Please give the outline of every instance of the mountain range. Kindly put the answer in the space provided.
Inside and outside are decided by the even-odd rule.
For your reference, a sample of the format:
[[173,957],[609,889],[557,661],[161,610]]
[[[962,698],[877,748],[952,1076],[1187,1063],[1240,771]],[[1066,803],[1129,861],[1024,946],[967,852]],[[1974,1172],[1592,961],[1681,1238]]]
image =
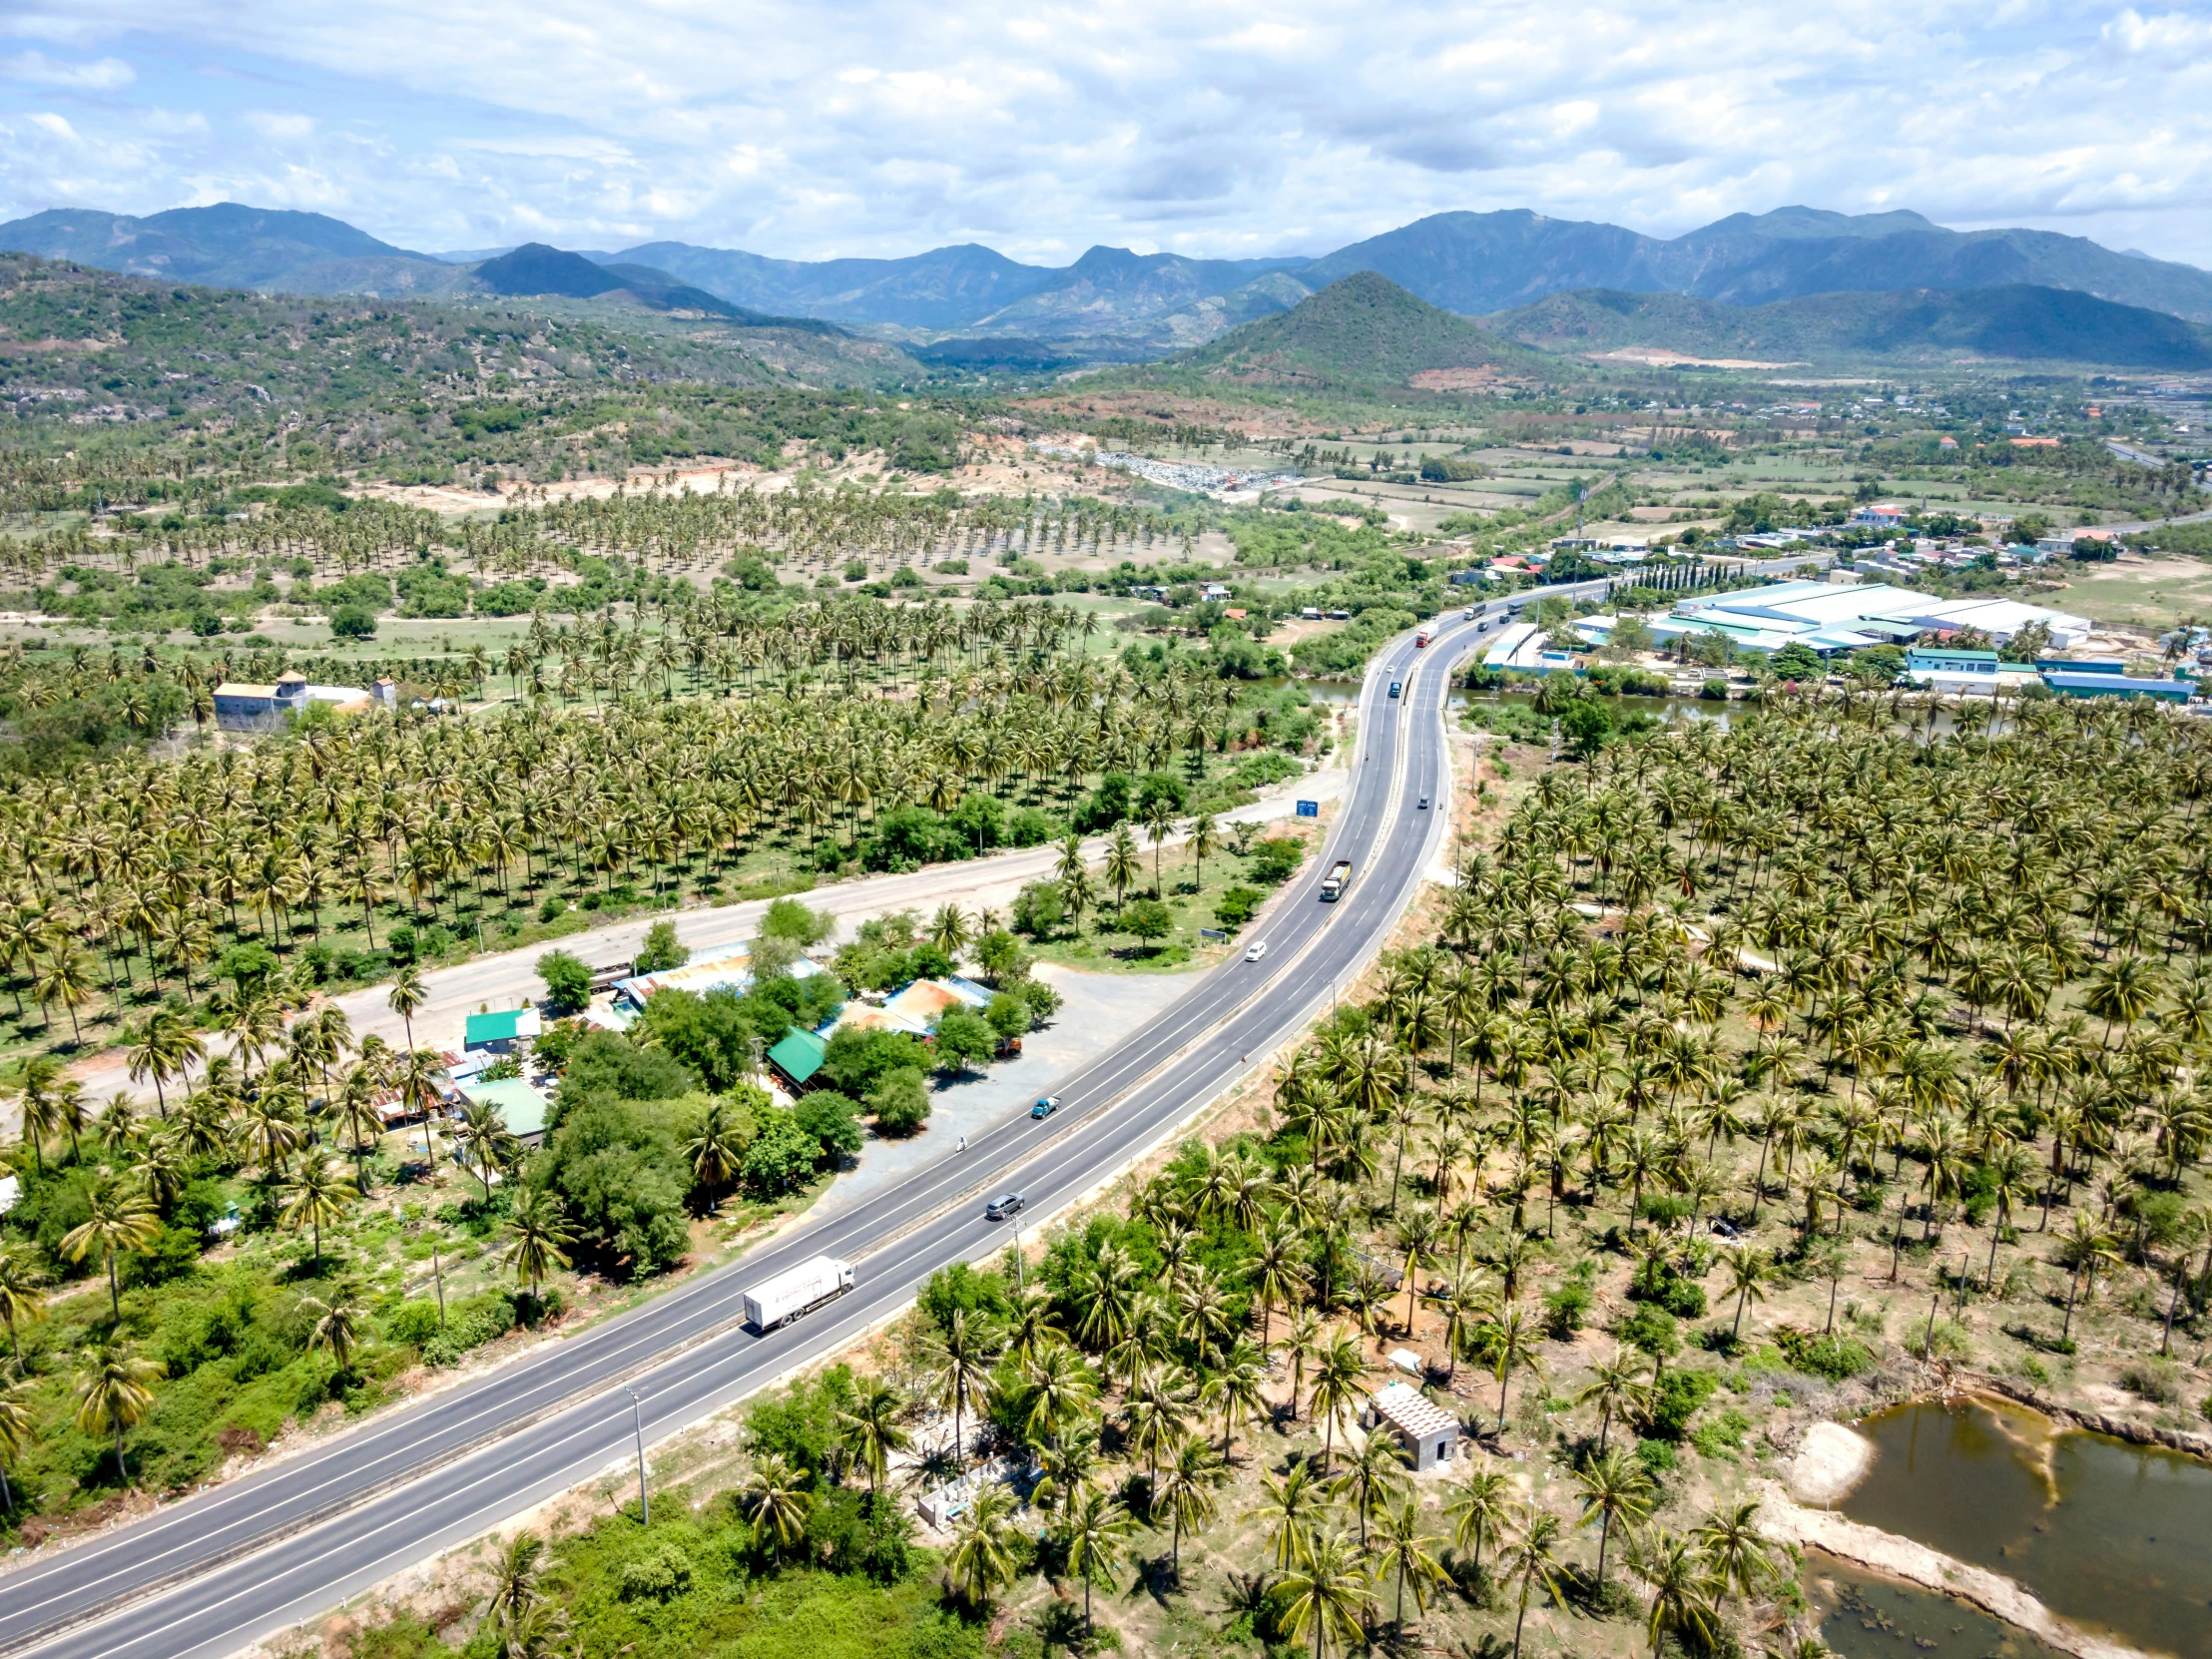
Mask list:
[[2087,362],[2113,366],[2181,370],[2212,368],[2212,327],[2147,307],[2120,304],[2078,291],[2028,284],[2010,284],[1980,289],[1825,293],[1746,307],[1689,295],[1594,289],[1561,293],[1486,317],[1485,326],[1542,351],[1598,354],[1639,349],[1750,360],[1948,359],[1971,357]]
[[[664,241],[612,252],[566,252],[543,245],[442,257],[395,247],[325,215],[221,204],[133,218],[89,210],[51,210],[0,226],[0,248],[158,278],[270,290],[450,298],[542,294],[760,325],[852,331],[904,346],[946,366],[1039,370],[1067,363],[1142,360],[1205,345],[1254,320],[1284,314],[1346,276],[1374,272],[1430,306],[1465,317],[1513,312],[1502,325],[1515,340],[1772,353],[1963,351],[2186,368],[2200,348],[2187,323],[2212,323],[2212,272],[2028,229],[1955,233],[1907,210],[1859,217],[1801,207],[1730,217],[1671,240],[1519,210],[1438,214],[1323,256],[1216,261],[1095,246],[1065,269],[1026,265],[972,243],[903,258],[802,262]],[[2168,318],[2157,325],[2014,292],[2064,292]],[[1776,311],[1824,295],[1919,297]],[[1620,337],[1663,324],[1668,337]],[[1942,302],[1927,294],[1994,296]],[[2082,356],[2092,346],[2127,354]]]

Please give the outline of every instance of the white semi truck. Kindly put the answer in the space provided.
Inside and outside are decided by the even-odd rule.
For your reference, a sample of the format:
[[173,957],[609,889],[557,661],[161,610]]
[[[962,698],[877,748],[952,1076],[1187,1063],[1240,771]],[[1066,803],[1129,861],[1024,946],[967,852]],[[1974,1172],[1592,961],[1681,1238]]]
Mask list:
[[833,1299],[851,1288],[855,1272],[851,1264],[822,1255],[782,1273],[745,1293],[744,1304],[747,1321],[764,1334]]

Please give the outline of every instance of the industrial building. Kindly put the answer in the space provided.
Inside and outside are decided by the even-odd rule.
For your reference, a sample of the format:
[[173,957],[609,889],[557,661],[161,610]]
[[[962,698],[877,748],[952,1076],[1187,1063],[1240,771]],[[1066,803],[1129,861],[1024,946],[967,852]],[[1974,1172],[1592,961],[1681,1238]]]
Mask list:
[[1678,602],[1670,615],[1651,620],[1651,631],[1661,641],[1704,633],[1723,634],[1740,647],[1773,651],[1796,642],[1824,655],[1883,644],[1903,645],[1929,635],[1975,631],[2001,644],[2037,622],[2047,626],[2053,648],[2069,649],[2087,639],[2093,625],[2085,618],[2003,599],[1944,600],[1887,584],[1834,585],[1823,581],[1792,581],[1720,594],[1700,594]]

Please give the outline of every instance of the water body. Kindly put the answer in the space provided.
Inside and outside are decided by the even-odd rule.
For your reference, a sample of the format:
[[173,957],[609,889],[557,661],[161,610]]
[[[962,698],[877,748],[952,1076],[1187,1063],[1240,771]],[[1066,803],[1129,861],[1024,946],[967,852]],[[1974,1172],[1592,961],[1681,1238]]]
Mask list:
[[1840,1659],[2065,1659],[2058,1651],[1972,1606],[1933,1591],[1876,1576],[1816,1554],[1809,1562],[1805,1574],[1807,1598],[1820,1619],[1820,1636]]
[[[1840,1505],[1848,1516],[2014,1578],[2060,1615],[2177,1659],[2212,1659],[2212,1464],[2174,1452],[2059,1427],[2039,1414],[2007,1404],[1916,1402],[1877,1413],[1857,1425],[1878,1447],[1868,1479]],[[1914,1634],[1940,1638],[1935,1628]]]

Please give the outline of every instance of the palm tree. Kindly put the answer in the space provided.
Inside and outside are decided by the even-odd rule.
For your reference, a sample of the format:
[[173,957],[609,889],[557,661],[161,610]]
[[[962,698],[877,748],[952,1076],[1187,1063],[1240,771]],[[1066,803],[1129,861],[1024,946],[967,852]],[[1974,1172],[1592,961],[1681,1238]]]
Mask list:
[[0,1248],[0,1323],[4,1323],[9,1335],[12,1356],[19,1379],[23,1374],[20,1326],[45,1320],[48,1314],[38,1280],[28,1262],[15,1253]]
[[965,1510],[945,1562],[946,1585],[970,1608],[978,1610],[987,1606],[998,1589],[1012,1580],[1014,1568],[1011,1515],[1014,1505],[1011,1493],[1002,1484],[985,1485]]
[[2071,1217],[2059,1240],[2061,1257],[2071,1261],[2071,1273],[2060,1342],[2070,1341],[2070,1324],[2078,1293],[2086,1276],[2088,1294],[2093,1296],[2094,1275],[2099,1265],[2118,1260],[2118,1239],[2100,1222],[2081,1213]]
[[490,1613],[504,1626],[509,1627],[539,1600],[537,1583],[545,1548],[545,1539],[525,1527],[502,1546],[492,1569],[493,1588],[490,1599]]
[[1601,1454],[1606,1449],[1611,1419],[1617,1414],[1643,1409],[1654,1395],[1655,1385],[1643,1378],[1641,1361],[1617,1346],[1611,1359],[1593,1366],[1590,1382],[1576,1395],[1576,1403],[1581,1404],[1596,1400],[1602,1405],[1598,1449]]
[[1756,1499],[1741,1499],[1711,1511],[1695,1533],[1697,1544],[1723,1593],[1731,1589],[1747,1598],[1757,1595],[1775,1578],[1777,1569],[1772,1546],[1760,1531],[1757,1522],[1760,1505]]
[[1522,1505],[1517,1512],[1513,1531],[1505,1547],[1501,1564],[1503,1578],[1516,1586],[1516,1620],[1514,1630],[1513,1659],[1520,1659],[1525,1614],[1534,1589],[1540,1583],[1555,1602],[1563,1600],[1558,1577],[1561,1566],[1558,1549],[1564,1526],[1558,1517],[1531,1505]]
[[1159,1474],[1151,1500],[1154,1510],[1165,1507],[1171,1518],[1171,1580],[1180,1583],[1180,1540],[1184,1531],[1200,1532],[1218,1516],[1218,1505],[1213,1494],[1227,1474],[1222,1459],[1205,1439],[1194,1435],[1186,1438]]
[[1313,1633],[1315,1659],[1321,1659],[1326,1642],[1333,1638],[1349,1644],[1360,1635],[1362,1615],[1374,1602],[1370,1579],[1354,1545],[1339,1533],[1331,1532],[1313,1538],[1299,1559],[1289,1568],[1277,1589],[1284,1598],[1280,1625],[1287,1638],[1301,1639],[1310,1627]]
[[911,1438],[897,1423],[901,1402],[897,1391],[879,1378],[862,1382],[850,1406],[838,1411],[839,1443],[849,1456],[868,1472],[871,1495],[878,1495],[891,1453],[903,1449]]
[[8,1482],[7,1467],[19,1458],[23,1447],[31,1438],[34,1422],[30,1400],[35,1384],[19,1378],[16,1382],[0,1384],[0,1513],[12,1513],[15,1507],[12,1490]]
[[1203,866],[1206,859],[1219,853],[1223,844],[1218,823],[1212,814],[1202,814],[1193,820],[1189,828],[1186,847],[1196,866],[1198,885],[1204,886]]
[[1324,1511],[1324,1492],[1310,1461],[1302,1459],[1291,1464],[1283,1476],[1263,1476],[1264,1500],[1244,1517],[1267,1520],[1269,1557],[1276,1569],[1288,1571],[1306,1556],[1315,1526]]
[[1367,1435],[1358,1450],[1349,1457],[1346,1469],[1330,1482],[1330,1493],[1341,1500],[1349,1499],[1359,1518],[1361,1547],[1367,1548],[1369,1519],[1402,1483],[1407,1457],[1393,1434],[1380,1429]]
[[969,1406],[986,1387],[996,1356],[988,1323],[981,1315],[955,1309],[941,1333],[934,1334],[922,1345],[931,1395],[940,1406],[949,1406],[955,1417],[955,1436],[952,1450],[955,1467],[960,1465],[964,1451],[964,1417]]
[[103,1168],[86,1196],[87,1218],[63,1236],[61,1248],[71,1261],[80,1261],[97,1252],[103,1262],[111,1293],[112,1322],[120,1326],[120,1302],[116,1258],[121,1253],[141,1254],[151,1249],[160,1232],[158,1216],[142,1192]]
[[1541,1381],[1544,1375],[1541,1359],[1542,1330],[1518,1307],[1509,1309],[1485,1322],[1474,1334],[1477,1350],[1491,1366],[1500,1387],[1497,1430],[1503,1433],[1509,1384],[1512,1373],[1518,1369]]
[[402,1017],[407,1049],[414,1049],[411,1024],[411,1016],[427,1002],[427,993],[419,966],[409,961],[397,969],[387,997],[387,1006]]
[[1731,1340],[1740,1340],[1740,1327],[1748,1301],[1765,1302],[1766,1287],[1774,1278],[1774,1260],[1766,1251],[1750,1247],[1736,1247],[1727,1251],[1722,1261],[1729,1278],[1723,1294],[1736,1297],[1736,1308],[1731,1330]]
[[340,1374],[346,1373],[366,1325],[365,1309],[339,1296],[327,1302],[311,1297],[302,1298],[298,1307],[312,1319],[308,1345],[310,1349],[328,1349]]
[[1266,1371],[1261,1351],[1248,1340],[1240,1340],[1200,1384],[1200,1403],[1213,1406],[1220,1412],[1223,1434],[1221,1455],[1225,1461],[1231,1456],[1235,1432],[1241,1424],[1257,1420],[1268,1409],[1264,1393]]
[[552,1194],[542,1189],[525,1187],[517,1193],[504,1228],[512,1242],[502,1256],[500,1265],[511,1268],[526,1285],[533,1300],[537,1300],[542,1282],[556,1269],[570,1266],[570,1259],[563,1250],[575,1238]]
[[1984,1190],[1995,1206],[1985,1278],[1988,1293],[1994,1295],[1994,1257],[2002,1234],[2011,1223],[2015,1203],[2033,1200],[2036,1164],[2027,1151],[2015,1143],[2008,1142],[1983,1164]]
[[1342,1337],[1325,1348],[1318,1359],[1310,1404],[1314,1415],[1322,1419],[1325,1427],[1324,1470],[1329,1468],[1333,1455],[1333,1434],[1338,1414],[1373,1392],[1365,1381],[1366,1363],[1357,1340]]
[[1655,1483],[1643,1464],[1617,1447],[1592,1457],[1574,1476],[1582,1503],[1582,1525],[1595,1516],[1601,1520],[1600,1549],[1596,1567],[1596,1579],[1602,1586],[1610,1531],[1616,1520],[1639,1521],[1649,1513],[1655,1494]]
[[1457,1549],[1469,1550],[1471,1563],[1478,1574],[1481,1569],[1482,1548],[1489,1537],[1502,1528],[1511,1513],[1508,1501],[1513,1487],[1503,1470],[1474,1466],[1450,1487],[1443,1511],[1452,1524],[1452,1542]]
[[1392,1626],[1403,1629],[1402,1604],[1409,1581],[1418,1612],[1425,1610],[1427,1588],[1449,1581],[1433,1551],[1438,1540],[1425,1530],[1420,1505],[1409,1496],[1386,1511],[1377,1530],[1377,1575],[1387,1573],[1396,1577],[1396,1594]]
[[747,1518],[756,1548],[768,1539],[779,1554],[797,1545],[803,1537],[812,1499],[807,1489],[807,1476],[780,1453],[770,1452],[756,1458],[750,1473],[738,1491],[738,1511]]
[[120,1480],[128,1480],[123,1438],[124,1430],[144,1420],[154,1405],[151,1383],[165,1374],[161,1363],[136,1357],[119,1345],[104,1345],[84,1350],[74,1386],[77,1403],[74,1420],[78,1429],[93,1435],[113,1434]]
[[1628,1555],[1630,1571],[1645,1582],[1651,1597],[1646,1630],[1657,1654],[1664,1639],[1671,1636],[1688,1649],[1701,1650],[1712,1642],[1715,1632],[1715,1600],[1722,1586],[1695,1541],[1657,1525],[1632,1534]]
[[1077,1489],[1057,1530],[1070,1569],[1082,1576],[1085,1592],[1085,1638],[1092,1633],[1092,1584],[1096,1573],[1111,1571],[1121,1555],[1124,1541],[1135,1523],[1122,1503],[1086,1482]]
[[348,1190],[340,1164],[309,1154],[303,1157],[285,1188],[287,1196],[279,1215],[280,1224],[293,1233],[304,1227],[312,1230],[314,1271],[320,1275],[320,1235],[324,1225],[335,1225],[343,1217],[354,1195]]

